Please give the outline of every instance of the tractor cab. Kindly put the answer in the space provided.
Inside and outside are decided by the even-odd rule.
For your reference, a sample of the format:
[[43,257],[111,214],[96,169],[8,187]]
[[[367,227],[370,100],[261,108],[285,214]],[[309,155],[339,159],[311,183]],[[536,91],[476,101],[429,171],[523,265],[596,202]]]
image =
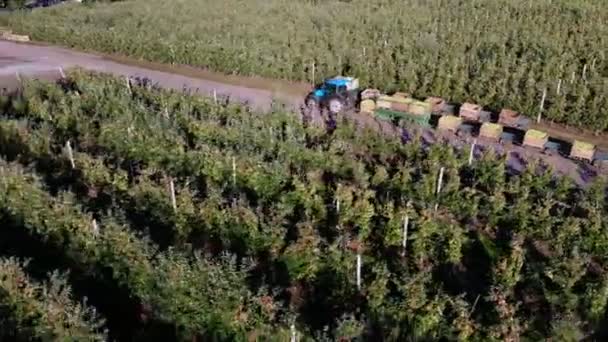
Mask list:
[[306,98],[306,106],[310,109],[328,110],[332,113],[338,113],[346,109],[356,106],[359,94],[359,82],[357,78],[337,76],[337,77],[327,79],[320,85],[315,88]]
[[359,89],[358,80],[350,77],[342,77],[338,76],[338,77],[331,78],[326,80],[318,87],[313,91],[314,96],[318,97],[320,99],[338,93],[344,93],[355,90],[355,91]]

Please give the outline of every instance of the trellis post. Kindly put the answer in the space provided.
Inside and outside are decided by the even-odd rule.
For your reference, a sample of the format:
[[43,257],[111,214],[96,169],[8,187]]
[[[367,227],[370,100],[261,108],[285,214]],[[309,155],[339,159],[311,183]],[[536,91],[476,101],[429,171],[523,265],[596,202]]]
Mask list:
[[477,295],[477,296],[469,313],[469,316],[473,313],[475,309],[480,298],[480,295]]
[[437,200],[435,204],[434,211],[436,212],[438,209],[439,199],[439,195],[441,191],[443,183],[444,169],[444,167],[441,167],[439,173],[436,190]]
[[275,146],[274,145],[274,136],[273,127],[271,127],[273,126],[269,127],[270,137],[270,139],[271,145]]
[[586,80],[586,74],[587,68],[587,64],[585,64],[583,68],[582,74],[582,78],[585,82]]
[[235,157],[232,157],[232,174],[233,186],[237,187],[236,186],[236,161]]
[[75,169],[75,163],[73,153],[73,149],[72,149],[70,141],[68,140],[66,143],[66,149],[71,166],[72,169]]
[[402,247],[403,249],[402,254],[405,255],[406,253],[407,241],[408,233],[409,219],[409,215],[406,215],[404,221],[403,225],[402,238]]
[[547,92],[544,88],[542,98],[540,103],[539,112],[539,113],[537,117],[537,123],[540,123],[542,115],[543,109],[544,109],[544,105],[546,98]]
[[468,163],[469,166],[472,165],[473,160],[474,156],[474,152],[476,147],[477,141],[477,139],[474,139],[473,143],[471,144],[471,148],[469,156]]
[[99,233],[99,228],[97,223],[95,219],[93,219],[91,223],[91,228],[93,232],[93,233],[96,237]]
[[292,323],[290,326],[291,336],[290,342],[297,342],[297,332],[295,326],[296,325]]
[[125,76],[125,81],[127,88],[129,92],[129,93],[133,93],[132,92],[130,81],[128,76]]
[[171,201],[174,212],[178,211],[177,210],[176,196],[175,191],[174,182],[173,178],[170,178],[169,187],[170,185],[170,191]]
[[572,74],[570,82],[571,84],[574,83],[575,77],[575,71],[573,71]]
[[356,279],[357,289],[360,290],[361,288],[361,256],[360,252],[357,253],[356,262]]
[[439,173],[437,185],[436,192],[436,193],[438,196],[442,188],[443,182],[444,171],[444,167],[441,167]]

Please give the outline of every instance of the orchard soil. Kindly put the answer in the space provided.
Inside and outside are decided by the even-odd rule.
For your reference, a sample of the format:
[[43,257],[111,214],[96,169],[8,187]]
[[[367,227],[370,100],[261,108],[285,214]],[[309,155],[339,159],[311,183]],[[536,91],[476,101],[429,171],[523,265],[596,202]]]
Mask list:
[[[20,78],[34,78],[53,80],[61,77],[61,70],[73,67],[80,67],[87,70],[110,73],[127,77],[144,77],[149,79],[163,87],[193,92],[208,96],[226,97],[245,103],[259,110],[270,110],[274,101],[283,104],[291,111],[299,112],[305,95],[311,88],[311,84],[284,82],[286,81],[218,74],[211,71],[176,65],[167,65],[142,61],[120,56],[85,53],[39,43],[18,43],[0,40],[0,88],[12,89],[18,86]],[[556,155],[549,155],[533,149],[512,145],[505,145],[480,139],[477,145],[479,149],[491,148],[499,153],[507,155],[508,168],[515,173],[520,172],[531,160],[540,160],[551,166],[558,174],[570,176],[579,186],[585,186],[599,171],[588,165]],[[608,149],[608,134],[598,134],[551,124],[542,124],[533,126],[548,132],[552,135],[570,140],[576,138],[592,143],[604,149]],[[428,143],[443,141],[459,148],[472,143],[473,137],[459,137],[452,134],[428,129],[422,130],[411,128],[407,133],[414,134],[419,131]],[[384,133],[400,137],[401,130],[387,122],[377,120],[369,115],[354,113],[344,115],[359,125],[375,128]],[[322,124],[325,119],[317,115],[311,118],[314,123]]]

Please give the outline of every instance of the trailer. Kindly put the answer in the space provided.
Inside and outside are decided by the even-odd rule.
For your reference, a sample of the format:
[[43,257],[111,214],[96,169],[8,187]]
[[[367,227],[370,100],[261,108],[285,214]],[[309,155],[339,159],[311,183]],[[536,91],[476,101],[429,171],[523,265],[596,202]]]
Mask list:
[[400,112],[408,112],[410,104],[414,101],[414,99],[397,94],[392,96],[386,95],[381,95],[378,99],[376,103],[378,108]]
[[505,145],[512,144],[535,148],[550,154],[557,152],[567,158],[586,161],[608,170],[608,153],[600,152],[593,145],[577,140],[573,142],[558,139],[536,129],[529,129],[532,120],[511,109],[503,108],[498,115],[483,110],[482,106],[468,102],[461,105],[454,103],[447,103],[442,97],[429,97],[422,101],[413,98],[409,93],[397,92],[390,95],[383,94],[377,89],[368,88],[360,92],[358,78],[337,76],[326,80],[309,94],[306,99],[307,108],[323,108],[327,112],[335,114],[353,109],[362,113],[372,115],[378,119],[390,121],[395,124],[413,124],[423,127],[435,127],[441,131],[448,131],[461,135],[476,135],[480,138],[499,142]]
[[379,107],[374,110],[374,116],[382,120],[390,121],[396,123],[414,124],[423,127],[430,128],[430,114],[417,114],[399,111]]

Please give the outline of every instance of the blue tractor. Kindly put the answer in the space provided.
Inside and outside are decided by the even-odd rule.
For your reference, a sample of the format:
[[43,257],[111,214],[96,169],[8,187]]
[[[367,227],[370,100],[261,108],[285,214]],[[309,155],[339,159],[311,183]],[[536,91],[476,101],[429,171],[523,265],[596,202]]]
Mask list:
[[308,94],[305,101],[306,108],[310,111],[318,111],[322,112],[327,111],[331,114],[337,114],[347,110],[355,109],[360,100],[359,82],[357,78],[337,76],[332,78],[327,79],[321,84],[315,87],[315,89]]

